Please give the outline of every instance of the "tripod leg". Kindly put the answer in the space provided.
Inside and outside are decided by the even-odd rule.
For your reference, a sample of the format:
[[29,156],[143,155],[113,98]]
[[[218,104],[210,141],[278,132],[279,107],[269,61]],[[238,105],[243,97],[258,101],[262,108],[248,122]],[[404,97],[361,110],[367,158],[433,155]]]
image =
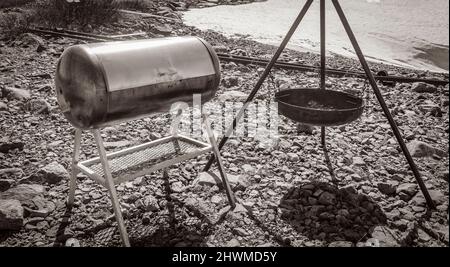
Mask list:
[[386,104],[375,80],[373,76],[356,39],[341,7],[338,0],[332,0],[333,4],[335,7],[339,17],[349,37],[354,49],[369,80],[370,85],[373,89],[378,101],[382,108],[384,113],[387,118],[395,136],[400,146],[402,151],[405,156],[419,186],[426,200],[427,204],[430,209],[434,209],[435,205],[422,179],[419,171],[413,159],[408,150],[406,145],[396,124]]
[[213,154],[214,154],[217,160],[218,167],[227,196],[227,197],[232,208],[236,207],[236,201],[232,190],[231,189],[226,173],[225,173],[223,164],[221,159],[220,152],[217,146],[214,135],[211,129],[210,123],[205,114],[203,114],[203,119],[209,139],[211,145],[213,150]]
[[[326,33],[325,4],[325,0],[320,0],[320,31],[321,59],[320,80],[320,89],[325,90],[326,65]],[[321,130],[321,143],[324,150],[326,150],[326,129],[322,125]]]
[[76,166],[77,166],[79,159],[80,150],[81,144],[81,130],[76,128],[75,132],[74,145],[74,151],[72,159],[72,166],[70,179],[69,186],[69,193],[67,203],[68,207],[72,207],[74,203],[74,198],[76,186],[76,178],[79,172]]
[[[234,119],[231,126],[230,126],[221,140],[218,147],[219,151],[223,147],[234,130],[236,128],[237,124],[241,118],[256,94],[269,74],[274,65],[289,41],[311,5],[314,0],[308,0],[294,22],[280,45],[272,58],[266,67],[263,73],[247,98],[242,107],[239,111],[237,115]],[[215,159],[213,154],[209,159],[203,171],[208,171]]]
[[107,159],[106,152],[104,147],[102,138],[100,134],[100,131],[96,129],[97,130],[93,130],[93,134],[98,148],[99,154],[104,172],[105,176],[105,180],[106,186],[109,192],[113,208],[118,225],[122,241],[125,246],[128,247],[130,246],[128,235],[125,227],[119,202],[113,179],[111,173],[110,167]]

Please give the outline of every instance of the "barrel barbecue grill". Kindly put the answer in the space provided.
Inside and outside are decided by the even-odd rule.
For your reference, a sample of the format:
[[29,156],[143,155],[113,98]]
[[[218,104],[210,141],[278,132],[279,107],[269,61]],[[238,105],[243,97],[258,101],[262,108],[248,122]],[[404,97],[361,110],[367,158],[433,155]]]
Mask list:
[[[171,135],[160,139],[107,154],[100,133],[100,128],[170,110],[172,104],[182,101],[188,104],[192,103],[193,95],[200,95],[202,104],[214,97],[220,81],[220,69],[218,57],[210,45],[202,39],[194,37],[173,37],[158,39],[87,44],[72,46],[65,50],[58,62],[55,81],[58,103],[65,117],[75,128],[75,147],[73,157],[68,204],[73,206],[76,183],[76,176],[81,172],[108,189],[124,246],[130,246],[129,240],[122,216],[115,186],[116,185],[167,167],[202,154],[212,152],[218,160],[218,168],[231,206],[235,206],[235,200],[227,179],[207,116],[203,114],[203,120],[209,139],[209,144],[178,134],[177,129],[181,117],[181,109],[173,120]],[[79,161],[82,130],[87,130],[93,133],[100,157]]]

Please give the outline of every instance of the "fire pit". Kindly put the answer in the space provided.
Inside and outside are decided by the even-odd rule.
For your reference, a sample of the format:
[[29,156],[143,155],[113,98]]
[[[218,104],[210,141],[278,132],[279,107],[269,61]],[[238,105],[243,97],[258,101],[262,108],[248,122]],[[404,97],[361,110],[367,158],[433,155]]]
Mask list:
[[280,91],[275,94],[275,98],[278,103],[278,107],[279,113],[294,121],[312,125],[327,126],[335,126],[349,123],[357,119],[362,115],[364,108],[364,103],[361,98],[342,92],[331,90],[325,90],[300,88],[302,89],[292,89]]

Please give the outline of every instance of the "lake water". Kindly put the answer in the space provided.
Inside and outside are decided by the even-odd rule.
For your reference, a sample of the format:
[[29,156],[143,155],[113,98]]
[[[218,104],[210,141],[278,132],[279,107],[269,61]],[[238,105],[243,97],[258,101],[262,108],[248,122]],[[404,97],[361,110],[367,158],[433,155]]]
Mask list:
[[[341,5],[365,55],[369,60],[420,69],[443,72],[448,72],[449,66],[449,0],[340,0]],[[237,34],[249,35],[251,39],[261,42],[275,45],[279,44],[303,6],[306,0],[267,0],[269,1],[235,6],[220,6],[209,8],[188,10],[183,16],[185,23],[203,30],[211,29],[229,36]],[[320,47],[319,0],[314,2],[287,47],[298,50],[319,52]],[[350,57],[355,57],[352,47],[330,0],[327,4],[327,51]]]

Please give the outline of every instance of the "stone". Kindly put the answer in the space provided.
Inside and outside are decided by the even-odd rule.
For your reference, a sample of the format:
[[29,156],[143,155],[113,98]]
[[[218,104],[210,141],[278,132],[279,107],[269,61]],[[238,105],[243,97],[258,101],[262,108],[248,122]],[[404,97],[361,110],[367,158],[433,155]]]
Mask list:
[[233,210],[234,213],[248,213],[248,210],[241,204],[240,203],[236,203],[236,205],[234,209]]
[[49,114],[49,112],[51,107],[50,105],[46,100],[42,99],[33,99],[28,102],[27,101],[26,108],[27,110],[35,114]]
[[403,192],[411,196],[411,197],[415,195],[417,193],[418,189],[418,185],[413,183],[406,183],[399,185],[396,190],[397,195],[398,194],[402,192]]
[[336,241],[331,243],[327,246],[330,247],[352,247],[355,245],[351,242],[347,241]]
[[289,160],[293,162],[297,162],[299,161],[299,157],[298,154],[294,153],[288,153],[285,155],[287,155]]
[[162,136],[162,135],[156,132],[152,132],[149,134],[149,138],[152,140],[157,140],[163,137]]
[[24,173],[22,169],[18,168],[6,168],[4,169],[0,169],[0,176],[11,177],[19,177],[23,175]]
[[200,172],[198,176],[194,182],[194,184],[204,185],[209,186],[213,186],[221,183],[220,178],[217,182],[216,180],[216,176],[215,175],[211,175],[211,173],[207,172]]
[[173,29],[167,24],[162,24],[156,25],[152,25],[152,30],[154,33],[161,34],[165,36],[170,35],[172,33]]
[[14,181],[13,179],[0,179],[0,192],[2,192],[8,190],[13,185]]
[[28,202],[26,206],[24,206],[24,209],[26,213],[30,217],[34,218],[35,217],[40,217],[44,218],[48,216],[50,214],[56,209],[56,205],[51,201],[48,200],[41,196],[36,196],[30,201],[32,202]]
[[178,193],[182,192],[186,190],[186,188],[181,181],[177,181],[171,184],[171,190],[174,192]]
[[20,230],[23,226],[24,221],[23,220],[23,209],[21,205],[20,201],[13,199],[2,199],[0,202],[0,230]]
[[226,89],[227,88],[238,86],[239,82],[239,81],[238,77],[234,76],[226,76],[222,81],[222,82]]
[[433,85],[427,83],[421,82],[414,82],[411,87],[412,91],[419,93],[433,93],[437,92],[437,87]]
[[3,153],[7,153],[11,150],[17,149],[22,150],[24,147],[24,143],[20,141],[12,141],[7,138],[1,138],[0,141],[0,152]]
[[394,195],[396,193],[396,189],[395,185],[391,182],[380,182],[382,183],[378,183],[377,186],[380,192],[386,195]]
[[79,240],[78,240],[74,238],[68,238],[65,243],[65,246],[68,247],[80,247],[80,243]]
[[45,190],[43,186],[38,184],[20,184],[15,187],[11,188],[4,192],[0,192],[0,199],[14,199],[19,201],[23,203],[24,202],[31,201],[34,197],[39,196],[44,194]]
[[39,44],[36,49],[36,52],[40,53],[48,49],[47,48],[45,45]]
[[405,192],[400,192],[396,194],[398,195],[397,196],[402,200],[406,202],[408,202],[413,196],[408,194]]
[[153,196],[151,195],[149,195],[145,197],[143,201],[143,206],[146,211],[154,211],[152,212],[158,211],[160,207],[159,206],[157,199]]
[[[215,172],[214,173],[210,172],[201,172],[195,180],[194,180],[193,184],[203,185],[208,186],[213,186],[215,185],[222,186],[222,181],[219,174]],[[243,176],[239,175],[227,174],[227,177],[231,187],[234,189],[244,189],[248,187],[249,183],[247,179]]]
[[280,138],[278,143],[278,147],[281,149],[288,149],[292,147],[292,143],[288,140]]
[[237,234],[237,235],[244,236],[248,236],[249,234],[245,229],[238,227],[237,227],[233,229],[233,232]]
[[429,190],[429,192],[430,196],[435,203],[436,205],[440,205],[446,203],[444,202],[448,201],[448,196],[444,196],[446,195],[442,192],[437,190]]
[[17,45],[19,45],[23,47],[34,47],[45,46],[45,44],[44,40],[40,37],[34,34],[30,33],[24,33],[18,37],[14,42]]
[[255,173],[255,171],[254,167],[253,167],[249,164],[245,164],[241,166],[241,167],[245,173]]
[[140,199],[141,196],[140,193],[136,192],[137,193],[134,193],[130,195],[126,195],[122,197],[123,201],[129,204],[135,203],[138,199]]
[[318,199],[318,201],[320,204],[327,205],[333,205],[335,203],[336,199],[335,195],[328,192],[323,192]]
[[378,241],[373,243],[377,243],[379,247],[399,247],[400,245],[398,241],[395,230],[393,230],[387,227],[383,226],[379,226],[375,227],[372,233],[372,238]]
[[110,149],[123,148],[131,146],[133,143],[133,142],[125,140],[121,140],[123,141],[108,142],[104,142],[104,145],[105,149],[109,150]]
[[[436,190],[428,190],[429,193],[431,198],[437,206],[438,205],[445,203],[447,200],[448,202],[448,197],[444,196],[446,195],[440,191]],[[419,192],[411,199],[410,203],[417,206],[426,206],[426,202],[425,198],[421,192]]]
[[43,174],[45,181],[51,184],[57,183],[62,180],[69,180],[70,176],[67,170],[62,165],[57,162],[52,162],[40,170]]
[[365,165],[365,164],[364,160],[360,157],[353,157],[353,159],[352,160],[354,165],[361,166]]
[[215,195],[211,197],[211,202],[215,204],[220,204],[220,203],[223,199],[223,198],[217,195]]
[[218,96],[218,100],[221,102],[229,101],[233,101],[242,102],[246,100],[247,96],[244,92],[232,90],[228,91],[227,91],[222,94]]
[[315,129],[315,127],[310,125],[299,123],[297,125],[297,132],[300,133],[304,133],[308,135],[312,135]]
[[69,180],[70,176],[67,170],[62,165],[55,161],[45,166],[37,172],[26,178],[21,180],[21,183],[27,183],[34,182],[38,183],[42,182],[46,182],[50,184],[55,184],[61,181],[62,180]]
[[431,116],[437,117],[439,118],[443,116],[443,114],[442,109],[438,106],[434,106],[430,108],[429,111],[428,111]]
[[226,247],[238,247],[240,246],[240,242],[236,239],[232,238],[234,239],[231,239],[231,240],[227,242]]
[[4,111],[8,109],[8,108],[7,104],[4,103],[0,101],[0,111]]
[[434,155],[436,155],[440,157],[446,157],[447,153],[443,150],[435,148],[428,144],[424,142],[416,140],[414,140],[407,144],[407,147],[409,151],[413,157],[430,157]]
[[2,93],[5,98],[5,95],[7,99],[10,100],[27,100],[31,98],[31,95],[29,91],[27,90],[10,87],[5,87],[2,89]]

